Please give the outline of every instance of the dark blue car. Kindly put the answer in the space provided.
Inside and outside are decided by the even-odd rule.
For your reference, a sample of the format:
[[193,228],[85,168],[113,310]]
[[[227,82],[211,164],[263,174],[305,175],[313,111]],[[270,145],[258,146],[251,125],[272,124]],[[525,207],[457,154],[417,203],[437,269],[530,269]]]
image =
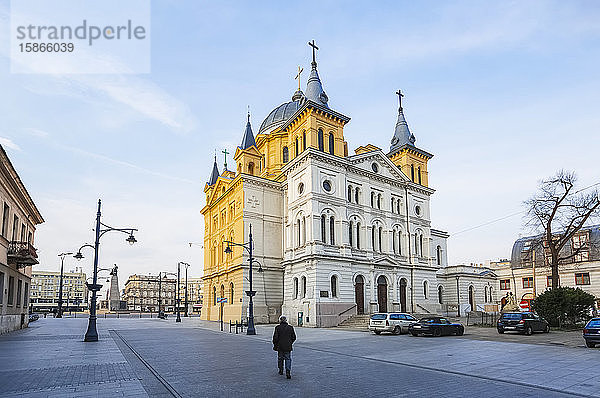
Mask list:
[[411,324],[408,330],[413,336],[424,335],[430,335],[436,337],[447,335],[455,335],[460,336],[464,334],[464,326],[459,323],[452,323],[447,318],[441,317],[424,317],[416,323]]
[[594,348],[596,344],[600,344],[600,318],[592,318],[586,325],[583,330],[583,336],[585,340],[587,348]]

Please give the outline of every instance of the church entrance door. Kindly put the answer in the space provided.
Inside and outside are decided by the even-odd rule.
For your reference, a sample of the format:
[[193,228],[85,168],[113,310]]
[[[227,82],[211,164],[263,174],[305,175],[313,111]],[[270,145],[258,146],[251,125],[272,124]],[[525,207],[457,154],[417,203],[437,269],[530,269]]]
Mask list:
[[383,312],[383,313],[387,312],[387,280],[382,274],[377,280],[378,302],[379,308],[379,312]]
[[469,303],[471,307],[471,311],[476,311],[475,296],[474,292],[474,288],[475,287],[471,286],[469,288],[468,294],[469,292]]
[[355,300],[357,308],[357,314],[364,314],[364,278],[360,275],[359,274],[356,278],[355,283]]
[[401,312],[406,312],[407,310],[407,280],[403,278],[400,281],[400,296]]

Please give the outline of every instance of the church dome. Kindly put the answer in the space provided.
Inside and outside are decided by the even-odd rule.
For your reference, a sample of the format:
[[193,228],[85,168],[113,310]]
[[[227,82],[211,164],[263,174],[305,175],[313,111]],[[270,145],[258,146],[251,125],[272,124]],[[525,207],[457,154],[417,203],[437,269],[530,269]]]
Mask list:
[[260,127],[258,134],[266,134],[272,131],[283,124],[286,121],[299,109],[300,105],[300,101],[298,100],[281,104],[270,112],[268,116],[265,118]]

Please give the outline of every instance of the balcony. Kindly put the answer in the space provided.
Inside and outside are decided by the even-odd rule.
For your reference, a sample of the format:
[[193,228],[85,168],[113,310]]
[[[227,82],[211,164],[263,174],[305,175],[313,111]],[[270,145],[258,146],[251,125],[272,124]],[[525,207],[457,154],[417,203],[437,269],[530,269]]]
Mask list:
[[38,264],[39,263],[37,259],[38,258],[36,249],[28,242],[13,241],[9,243],[7,255],[7,259],[9,264],[16,264],[17,268],[32,265]]

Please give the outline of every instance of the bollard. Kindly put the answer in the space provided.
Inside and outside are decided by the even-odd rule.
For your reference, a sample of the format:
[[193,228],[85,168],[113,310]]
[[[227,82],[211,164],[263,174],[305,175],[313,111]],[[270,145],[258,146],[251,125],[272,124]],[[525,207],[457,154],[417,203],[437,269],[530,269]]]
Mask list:
[[104,317],[106,320],[106,313],[104,313]]

